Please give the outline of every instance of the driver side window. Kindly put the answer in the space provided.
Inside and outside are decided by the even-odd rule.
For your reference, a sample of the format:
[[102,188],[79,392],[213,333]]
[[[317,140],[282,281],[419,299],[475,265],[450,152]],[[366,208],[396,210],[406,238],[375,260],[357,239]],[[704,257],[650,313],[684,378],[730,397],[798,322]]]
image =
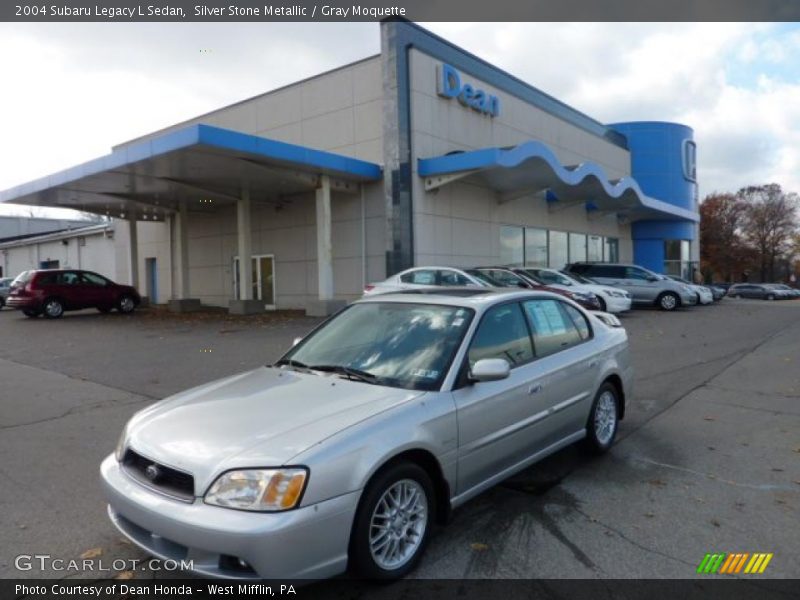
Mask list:
[[532,360],[533,352],[530,334],[520,306],[516,302],[493,307],[485,313],[477,330],[472,340],[468,354],[468,358],[470,369],[478,360],[490,358],[504,358],[512,368]]
[[626,279],[632,279],[648,281],[649,277],[647,273],[640,269],[635,268],[631,267],[626,267]]

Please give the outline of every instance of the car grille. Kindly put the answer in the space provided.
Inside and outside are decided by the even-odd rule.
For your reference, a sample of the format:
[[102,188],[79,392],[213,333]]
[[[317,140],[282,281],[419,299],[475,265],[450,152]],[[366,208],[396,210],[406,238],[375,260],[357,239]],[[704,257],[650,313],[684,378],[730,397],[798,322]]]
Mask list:
[[125,453],[122,462],[122,466],[128,474],[145,486],[167,495],[181,500],[190,502],[194,501],[194,480],[191,474],[156,462],[139,454],[129,448]]

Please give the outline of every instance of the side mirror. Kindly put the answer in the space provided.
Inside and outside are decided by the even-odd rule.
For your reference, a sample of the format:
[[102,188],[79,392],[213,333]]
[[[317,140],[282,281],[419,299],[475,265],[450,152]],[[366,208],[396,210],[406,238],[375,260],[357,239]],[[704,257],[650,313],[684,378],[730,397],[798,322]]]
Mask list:
[[297,344],[301,342],[303,338],[301,337],[295,337],[292,343],[292,347],[296,346]]
[[473,366],[470,373],[470,380],[476,382],[481,382],[496,381],[504,379],[508,377],[510,373],[510,364],[504,359],[499,358],[495,359],[482,359],[477,361]]

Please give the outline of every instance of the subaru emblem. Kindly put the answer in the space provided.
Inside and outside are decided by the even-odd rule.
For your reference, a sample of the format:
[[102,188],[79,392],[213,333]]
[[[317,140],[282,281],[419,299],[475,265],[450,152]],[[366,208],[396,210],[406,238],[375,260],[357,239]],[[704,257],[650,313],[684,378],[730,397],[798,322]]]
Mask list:
[[158,478],[160,474],[160,470],[156,464],[151,464],[146,467],[145,471],[145,475],[150,481],[154,481]]

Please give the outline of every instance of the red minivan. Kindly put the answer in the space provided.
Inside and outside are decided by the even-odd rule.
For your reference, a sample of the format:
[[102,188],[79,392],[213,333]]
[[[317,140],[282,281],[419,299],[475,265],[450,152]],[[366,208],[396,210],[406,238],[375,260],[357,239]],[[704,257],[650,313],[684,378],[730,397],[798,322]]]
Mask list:
[[102,312],[108,312],[115,308],[122,313],[130,313],[140,304],[141,298],[134,287],[117,284],[94,272],[79,270],[67,269],[63,270],[32,270],[21,273],[12,283],[5,306],[22,310],[26,316],[34,318],[42,314],[48,318],[60,318],[65,311],[89,308],[96,308]]

